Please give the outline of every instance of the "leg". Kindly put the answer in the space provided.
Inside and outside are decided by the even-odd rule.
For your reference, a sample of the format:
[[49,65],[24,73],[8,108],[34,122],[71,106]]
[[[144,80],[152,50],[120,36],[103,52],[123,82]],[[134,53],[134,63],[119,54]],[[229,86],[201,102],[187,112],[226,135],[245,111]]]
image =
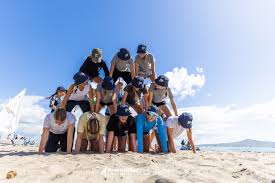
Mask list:
[[115,112],[114,105],[109,105],[108,108],[110,115],[114,114]]
[[170,109],[168,105],[166,104],[162,105],[158,107],[163,111],[166,116],[167,119],[169,117],[172,116],[171,110]]
[[92,79],[93,82],[98,84],[99,83],[102,81],[102,78],[98,76],[94,77]]
[[117,81],[120,76],[121,78],[120,73],[115,67],[114,69],[113,76],[112,77],[115,84],[116,82]]
[[[60,135],[60,143],[61,151],[66,152],[67,150],[67,132],[65,133]],[[73,134],[73,138],[72,143],[74,142],[74,132]],[[75,128],[74,131],[75,133]],[[73,148],[73,145],[72,146]]]
[[129,84],[132,80],[131,73],[129,72],[123,72],[122,77],[127,84]]
[[48,140],[45,147],[45,152],[57,152],[58,148],[58,146],[59,140],[60,140],[58,135],[56,134],[51,133],[53,132],[49,132],[49,135]]
[[79,101],[78,104],[81,109],[83,113],[90,111],[91,111],[90,104],[90,102],[88,101]]
[[66,111],[71,112],[76,105],[77,105],[76,102],[77,101],[69,100],[68,99],[66,106]]
[[131,107],[139,114],[143,113],[143,109],[141,105],[140,104],[136,104]]
[[150,146],[150,135],[149,134],[145,134],[144,136],[143,134],[143,148],[144,152],[149,152]]
[[137,152],[136,139],[136,135],[137,134],[133,133],[128,135],[129,147],[129,151],[136,152]]

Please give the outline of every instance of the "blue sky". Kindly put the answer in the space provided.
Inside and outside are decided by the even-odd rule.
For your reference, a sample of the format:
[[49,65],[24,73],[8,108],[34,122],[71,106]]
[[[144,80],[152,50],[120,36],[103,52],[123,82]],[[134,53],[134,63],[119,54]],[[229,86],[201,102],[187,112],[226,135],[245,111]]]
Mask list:
[[72,81],[73,74],[77,71],[84,60],[94,47],[100,47],[103,51],[104,57],[108,64],[113,56],[120,47],[128,47],[134,56],[138,43],[146,43],[157,60],[157,73],[165,73],[176,67],[186,67],[190,73],[195,73],[196,67],[203,67],[206,80],[204,87],[193,97],[189,97],[183,102],[187,106],[214,105],[229,105],[236,104],[241,106],[268,101],[274,97],[275,69],[275,5],[274,1],[233,0],[229,1],[198,1],[194,2],[182,0],[174,1],[147,1],[143,0],[135,1],[118,0],[114,1],[52,1],[0,1],[0,64],[0,80],[2,87],[0,91],[0,98],[6,98],[14,95],[24,88],[28,89],[28,94],[46,96],[52,93],[58,85],[68,86]]

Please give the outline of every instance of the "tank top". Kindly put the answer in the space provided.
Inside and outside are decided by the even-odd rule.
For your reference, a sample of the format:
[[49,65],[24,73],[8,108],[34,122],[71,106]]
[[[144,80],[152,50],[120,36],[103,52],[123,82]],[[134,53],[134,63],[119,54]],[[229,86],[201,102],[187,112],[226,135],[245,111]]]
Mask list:
[[69,100],[80,101],[85,100],[89,100],[87,93],[88,94],[90,90],[91,85],[90,87],[90,84],[87,84],[87,86],[86,84],[84,88],[81,92],[77,86],[74,86],[73,92],[72,93],[70,97],[69,96]]

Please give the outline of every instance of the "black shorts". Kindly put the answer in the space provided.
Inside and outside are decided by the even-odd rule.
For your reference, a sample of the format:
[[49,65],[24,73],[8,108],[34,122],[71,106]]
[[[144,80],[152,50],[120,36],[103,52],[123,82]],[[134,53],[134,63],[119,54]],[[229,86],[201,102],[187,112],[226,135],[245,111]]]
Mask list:
[[152,102],[156,107],[163,106],[161,105],[166,105],[167,104],[166,101],[165,101],[158,103]]
[[[49,132],[49,135],[48,140],[45,147],[45,152],[57,152],[58,148],[59,149],[64,152],[68,151],[67,150],[67,132],[63,134],[55,134],[51,132]],[[72,144],[74,141],[74,136],[73,134],[73,139]],[[73,145],[72,146],[73,148]]]
[[110,107],[109,106],[113,105],[113,102],[105,103],[101,101],[100,100],[100,104],[102,107],[106,106]]
[[112,79],[113,77],[114,82],[115,82],[117,81],[119,77],[123,78],[123,79],[128,85],[132,80],[131,73],[129,72],[122,72],[118,70],[115,68],[113,74]]
[[67,103],[66,107],[66,111],[70,112],[72,111],[74,107],[78,105],[81,109],[83,113],[86,112],[90,111],[91,110],[90,107],[90,102],[87,100],[80,101],[68,100]]

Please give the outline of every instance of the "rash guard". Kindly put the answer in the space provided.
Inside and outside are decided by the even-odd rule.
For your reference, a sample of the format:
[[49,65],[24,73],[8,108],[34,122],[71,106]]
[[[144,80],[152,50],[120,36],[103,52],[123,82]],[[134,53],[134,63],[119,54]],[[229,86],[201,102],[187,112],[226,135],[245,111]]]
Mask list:
[[141,114],[136,117],[136,121],[137,135],[138,152],[141,153],[143,152],[143,133],[150,132],[148,131],[152,130],[156,125],[159,136],[162,148],[162,152],[167,153],[167,145],[165,129],[162,118],[159,116],[155,121],[149,122],[145,114]]

